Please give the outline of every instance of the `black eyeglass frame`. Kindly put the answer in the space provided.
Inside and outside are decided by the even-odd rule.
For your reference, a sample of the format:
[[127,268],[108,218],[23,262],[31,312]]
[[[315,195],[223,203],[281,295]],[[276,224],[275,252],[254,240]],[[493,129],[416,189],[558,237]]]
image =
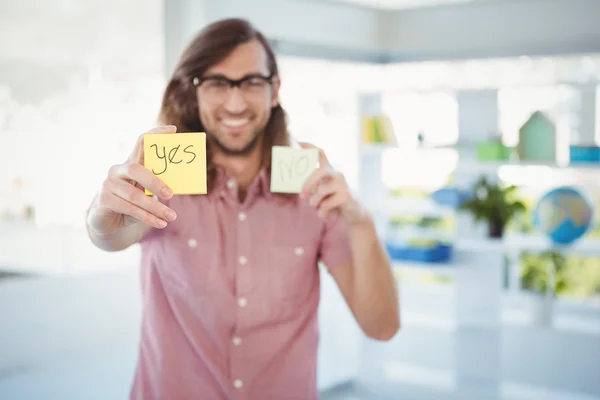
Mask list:
[[222,81],[227,82],[230,88],[236,87],[240,88],[243,83],[252,79],[261,79],[268,84],[273,84],[274,73],[268,76],[257,74],[251,74],[243,77],[237,80],[233,80],[221,75],[210,76],[203,78],[194,77],[192,80],[192,84],[196,87],[198,87],[203,83],[207,81],[214,80],[218,80]]

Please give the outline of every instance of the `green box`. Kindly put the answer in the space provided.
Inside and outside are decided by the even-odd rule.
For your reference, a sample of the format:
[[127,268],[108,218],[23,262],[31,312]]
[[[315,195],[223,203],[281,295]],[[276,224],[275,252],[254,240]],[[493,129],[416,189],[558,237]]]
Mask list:
[[477,144],[476,150],[477,152],[477,158],[482,161],[501,160],[509,160],[511,153],[512,149],[500,143],[485,142]]

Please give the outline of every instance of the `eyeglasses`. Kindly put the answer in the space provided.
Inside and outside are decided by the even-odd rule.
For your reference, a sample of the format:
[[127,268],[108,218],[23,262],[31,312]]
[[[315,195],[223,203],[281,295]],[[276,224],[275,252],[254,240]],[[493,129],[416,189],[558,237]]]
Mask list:
[[224,103],[228,98],[233,87],[238,87],[244,97],[248,101],[259,100],[263,98],[267,92],[267,89],[272,82],[273,76],[266,77],[261,75],[254,74],[248,75],[238,80],[232,80],[222,76],[211,76],[204,78],[200,78],[194,77],[192,81],[193,85],[199,88],[201,94],[204,99],[212,103]]

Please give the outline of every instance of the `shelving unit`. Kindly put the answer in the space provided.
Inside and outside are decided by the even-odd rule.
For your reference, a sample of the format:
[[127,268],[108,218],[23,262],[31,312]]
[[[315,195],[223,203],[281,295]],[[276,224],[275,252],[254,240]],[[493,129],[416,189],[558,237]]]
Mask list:
[[[469,216],[448,208],[438,206],[429,199],[412,198],[392,199],[383,181],[382,160],[386,154],[418,160],[420,155],[456,151],[458,158],[453,170],[447,172],[453,174],[453,185],[467,190],[483,174],[495,180],[504,172],[511,170],[515,173],[537,169],[542,173],[580,171],[593,173],[600,168],[600,163],[578,163],[567,165],[553,163],[518,161],[481,161],[477,159],[474,143],[481,139],[481,134],[496,131],[498,124],[498,113],[497,94],[492,91],[467,91],[457,96],[459,104],[459,142],[454,148],[419,148],[402,150],[381,144],[359,144],[359,194],[374,216],[382,237],[386,237],[389,218],[395,214],[437,217],[454,217],[456,229],[454,233],[454,256],[451,262],[444,264],[432,264],[413,262],[394,261],[394,269],[400,273],[415,274],[424,273],[452,279],[454,283],[455,298],[454,311],[455,365],[452,371],[457,383],[457,392],[467,397],[492,399],[500,397],[503,325],[501,315],[501,305],[504,294],[505,274],[505,256],[509,259],[511,273],[509,277],[510,288],[517,293],[520,286],[518,260],[523,252],[541,252],[557,249],[543,236],[508,235],[502,240],[491,240],[485,238]],[[559,250],[575,254],[600,256],[600,239],[585,239],[568,248]],[[361,110],[365,113],[381,113],[381,99],[372,93],[361,98]]]
[[[499,397],[500,341],[500,301],[504,263],[502,243],[481,242],[477,244],[485,247],[474,251],[472,243],[465,242],[455,248],[452,263],[442,265],[396,262],[393,267],[400,271],[414,271],[418,269],[454,278],[456,286],[455,318],[456,322],[455,338],[456,364],[454,370],[459,392],[480,398],[493,399]],[[397,212],[405,214],[417,214],[421,213],[438,216],[451,216],[455,211],[436,206],[430,200],[413,199],[393,200],[383,180],[382,159],[389,146],[378,144],[361,144],[359,152],[359,192],[362,200],[374,216],[378,230],[383,237],[388,237],[387,227],[390,216]],[[362,110],[368,110],[367,114],[374,114],[380,112],[380,99],[371,94],[361,99]],[[394,150],[399,158],[402,151]],[[469,183],[472,177],[460,184]],[[418,152],[411,155],[418,157]]]

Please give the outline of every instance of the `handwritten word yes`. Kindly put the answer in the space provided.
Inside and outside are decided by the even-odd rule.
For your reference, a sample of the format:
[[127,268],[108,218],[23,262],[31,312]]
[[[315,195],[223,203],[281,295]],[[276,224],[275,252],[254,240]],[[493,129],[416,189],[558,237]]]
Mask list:
[[[156,155],[159,159],[164,160],[164,169],[160,172],[156,172],[153,168],[152,171],[155,175],[160,175],[166,172],[170,164],[179,164],[184,161],[183,156],[185,155],[177,154],[180,149],[181,145],[178,145],[169,149],[167,154],[167,147],[163,145],[161,150],[157,144],[152,144],[150,147],[155,149]],[[196,153],[188,149],[193,149],[194,145],[189,145],[183,149],[182,153],[188,154],[186,164],[190,164],[192,162],[196,159]],[[159,152],[162,150],[162,153]]]

